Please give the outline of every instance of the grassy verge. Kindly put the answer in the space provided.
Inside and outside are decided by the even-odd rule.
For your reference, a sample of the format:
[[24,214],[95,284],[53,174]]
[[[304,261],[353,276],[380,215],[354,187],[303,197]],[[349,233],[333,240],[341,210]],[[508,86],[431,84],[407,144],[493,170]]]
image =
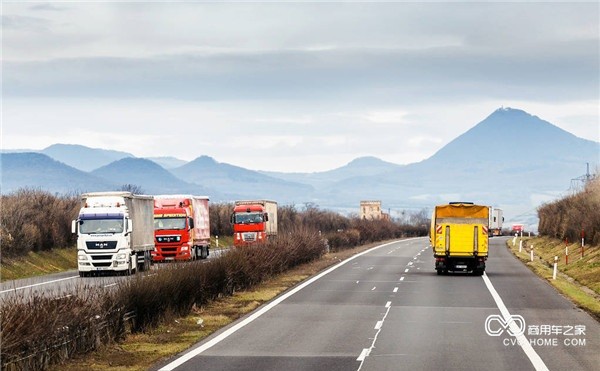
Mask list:
[[77,269],[77,250],[74,248],[54,249],[49,251],[35,252],[30,252],[25,256],[4,261],[2,262],[0,275],[2,281],[18,279],[60,272],[73,269]]
[[68,363],[55,366],[53,370],[63,370],[72,371],[84,369],[91,370],[147,370],[152,366],[169,358],[188,348],[209,335],[262,305],[286,290],[330,266],[334,265],[355,254],[377,245],[377,243],[339,252],[327,254],[322,258],[311,263],[304,264],[285,273],[277,276],[255,287],[251,290],[236,292],[233,296],[223,297],[200,308],[194,308],[191,315],[181,318],[174,318],[162,324],[157,328],[142,334],[128,335],[124,341],[118,344],[105,346],[98,351],[70,360]]
[[[588,247],[584,249],[584,256],[582,257],[580,243],[567,245],[563,242],[543,237],[523,238],[523,248],[519,253],[519,239],[513,247],[513,239],[508,239],[507,244],[511,251],[533,271],[539,276],[545,279],[564,295],[580,307],[600,320],[600,247]],[[557,278],[553,280],[553,267],[555,256],[558,256],[558,271]],[[565,247],[568,247],[569,255],[568,265],[565,258]],[[534,258],[532,263],[530,252],[533,244]]]

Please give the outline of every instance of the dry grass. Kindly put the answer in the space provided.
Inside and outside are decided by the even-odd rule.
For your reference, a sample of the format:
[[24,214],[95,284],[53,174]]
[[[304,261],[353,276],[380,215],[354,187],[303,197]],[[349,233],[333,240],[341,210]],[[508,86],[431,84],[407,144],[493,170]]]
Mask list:
[[[587,248],[584,252],[584,257],[581,257],[580,245],[569,245],[569,263],[566,265],[565,254],[565,242],[548,238],[524,238],[523,249],[519,254],[519,240],[513,247],[512,240],[508,240],[507,244],[511,251],[533,271],[539,276],[545,279],[567,297],[589,313],[600,319],[600,248],[596,247]],[[556,280],[552,279],[554,259],[558,255],[558,274]],[[534,261],[530,262],[530,245],[534,245]]]
[[55,249],[48,251],[30,252],[25,256],[2,260],[0,275],[2,281],[11,280],[61,272],[73,269],[77,269],[77,252],[75,248],[66,248],[64,249]]

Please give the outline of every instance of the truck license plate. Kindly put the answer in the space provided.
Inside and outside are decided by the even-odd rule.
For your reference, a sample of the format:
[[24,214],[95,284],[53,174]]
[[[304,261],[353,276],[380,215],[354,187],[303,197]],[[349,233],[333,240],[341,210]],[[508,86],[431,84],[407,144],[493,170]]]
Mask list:
[[467,267],[467,265],[456,265],[456,268],[462,269],[466,269]]

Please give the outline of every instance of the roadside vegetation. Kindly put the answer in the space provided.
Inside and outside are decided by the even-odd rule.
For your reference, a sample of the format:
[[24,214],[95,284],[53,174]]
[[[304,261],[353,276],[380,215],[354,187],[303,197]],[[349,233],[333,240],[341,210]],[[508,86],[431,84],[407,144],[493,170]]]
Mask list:
[[[588,183],[582,192],[564,198],[541,206],[537,211],[540,219],[539,230],[540,236],[533,238],[523,238],[523,248],[519,253],[519,239],[510,239],[507,243],[512,252],[529,267],[541,277],[546,279],[563,294],[568,297],[580,307],[600,319],[600,178]],[[553,268],[556,257],[557,259],[557,278],[553,280]],[[531,262],[531,252],[533,246],[534,260]]]

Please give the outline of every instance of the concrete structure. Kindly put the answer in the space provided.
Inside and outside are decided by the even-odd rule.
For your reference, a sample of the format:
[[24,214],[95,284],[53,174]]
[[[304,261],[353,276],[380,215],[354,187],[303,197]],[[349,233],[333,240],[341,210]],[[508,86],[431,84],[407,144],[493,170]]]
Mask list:
[[360,219],[368,219],[373,220],[382,218],[381,201],[360,201]]

